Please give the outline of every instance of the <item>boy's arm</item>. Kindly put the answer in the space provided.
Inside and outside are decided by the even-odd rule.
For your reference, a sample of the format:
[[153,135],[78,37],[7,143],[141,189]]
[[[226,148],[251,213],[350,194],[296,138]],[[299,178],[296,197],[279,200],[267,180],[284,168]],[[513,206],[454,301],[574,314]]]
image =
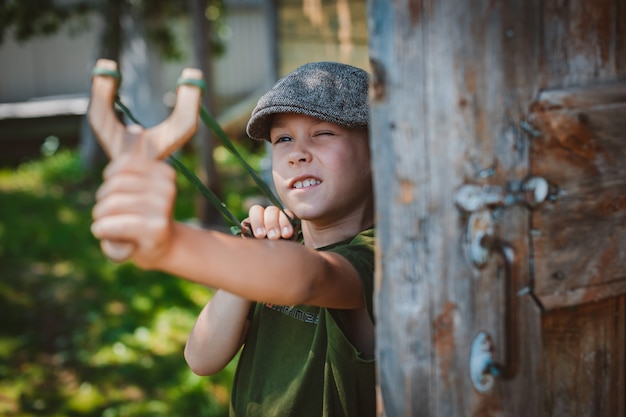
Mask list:
[[187,341],[184,352],[185,359],[192,371],[201,376],[211,375],[220,371],[229,363],[241,347],[246,335],[249,321],[247,316],[252,302],[222,290],[218,290],[200,313]]
[[97,194],[97,203],[93,211],[94,220],[92,231],[98,239],[129,242],[135,246],[133,257],[136,264],[145,269],[158,269],[211,287],[224,289],[247,299],[286,305],[307,304],[333,308],[356,309],[364,306],[361,281],[357,271],[344,257],[330,252],[319,252],[294,242],[250,239],[246,239],[173,222],[172,215],[175,196],[175,172],[166,163],[145,159],[122,156],[111,163],[104,172],[105,182]]
[[361,282],[357,272],[347,259],[335,253],[317,251],[294,242],[250,239],[244,239],[214,231],[200,229],[178,223],[174,223],[169,251],[147,267],[161,270],[206,285],[227,290],[247,299],[285,305],[306,304],[332,308],[351,309],[364,307]]

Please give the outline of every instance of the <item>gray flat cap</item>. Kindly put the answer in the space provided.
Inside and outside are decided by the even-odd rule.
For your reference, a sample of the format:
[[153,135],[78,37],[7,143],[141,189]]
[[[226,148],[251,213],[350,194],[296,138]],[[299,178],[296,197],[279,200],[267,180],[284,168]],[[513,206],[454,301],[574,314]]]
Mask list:
[[247,133],[251,138],[261,140],[269,140],[271,123],[274,114],[281,113],[296,113],[310,116],[346,127],[355,128],[368,126],[369,116],[368,91],[368,74],[362,69],[345,64],[333,62],[315,62],[301,66],[278,81],[273,88],[260,98],[247,125]]

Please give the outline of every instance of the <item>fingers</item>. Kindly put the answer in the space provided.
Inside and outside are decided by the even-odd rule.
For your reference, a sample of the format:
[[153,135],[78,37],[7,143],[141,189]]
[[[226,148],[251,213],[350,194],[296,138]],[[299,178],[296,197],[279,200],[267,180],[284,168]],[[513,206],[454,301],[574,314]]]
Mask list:
[[[285,239],[289,239],[293,237],[295,231],[290,219],[284,212],[276,208],[278,211],[278,218],[280,234],[280,238]],[[294,214],[288,211],[286,211],[292,219]]]
[[253,233],[256,238],[261,239],[266,238],[267,230],[265,224],[264,216],[265,208],[259,205],[254,205],[250,208],[249,213],[248,222]]
[[133,189],[133,184],[137,179],[127,176],[116,178],[116,180],[102,186],[108,189],[97,193],[96,202],[92,211],[92,216],[94,220],[107,216],[119,214],[141,214],[145,216],[165,216],[170,217],[172,213],[174,200],[176,195],[176,189],[173,183],[161,182],[149,184],[144,181],[137,182],[143,186],[141,188]]
[[294,235],[294,229],[289,219],[278,207],[272,206],[265,208],[259,205],[253,205],[249,211],[249,217],[244,222],[244,227],[249,227],[252,231],[255,237],[260,239],[267,238],[271,240],[288,239]]
[[106,255],[114,261],[121,261],[131,257],[141,257],[158,248],[167,247],[171,231],[173,209],[176,194],[175,173],[171,167],[163,162],[141,158],[127,158],[124,154],[106,167],[104,174],[104,182],[96,194],[96,203],[92,209],[93,223],[91,229],[94,236],[102,240],[101,246]]
[[153,160],[143,160],[139,158],[129,159],[122,156],[107,166],[104,173],[105,180],[96,193],[96,204],[92,212],[94,219],[109,215],[125,213],[144,213],[148,215],[156,213],[170,215],[176,194],[175,177],[175,171],[165,163]]
[[176,176],[175,170],[165,162],[138,157],[135,157],[125,154],[108,164],[103,173],[104,182],[97,192],[96,199],[101,199],[115,192],[128,192],[132,193],[145,190],[148,184],[166,186],[166,184],[174,184]]
[[172,233],[172,222],[164,217],[156,218],[147,218],[141,215],[124,214],[103,217],[93,222],[91,229],[93,235],[101,241],[101,247],[104,253],[112,260],[116,262],[121,262],[132,257],[136,263],[141,263],[142,267],[150,268],[153,263],[158,261],[161,256],[166,253],[170,246]]
[[102,240],[100,245],[102,250],[109,259],[115,262],[122,262],[131,258],[135,250],[135,246],[133,244],[126,242],[116,242],[108,240]]
[[267,238],[271,240],[277,240],[281,238],[281,234],[280,219],[281,214],[282,214],[278,208],[274,206],[270,206],[264,209],[264,224]]
[[99,239],[123,242],[128,242],[145,247],[152,247],[156,246],[152,241],[158,239],[169,226],[167,219],[163,217],[148,217],[138,214],[120,214],[105,216],[92,222],[91,230],[94,236]]

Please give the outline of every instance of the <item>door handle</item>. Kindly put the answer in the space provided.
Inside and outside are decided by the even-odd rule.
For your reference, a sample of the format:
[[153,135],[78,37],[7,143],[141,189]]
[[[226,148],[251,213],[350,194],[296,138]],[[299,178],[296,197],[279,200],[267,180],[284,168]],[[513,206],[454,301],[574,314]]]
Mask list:
[[[504,265],[504,307],[502,360],[499,362],[494,359],[495,345],[489,332],[483,331],[479,332],[472,342],[470,354],[470,377],[473,385],[478,392],[487,392],[493,385],[495,378],[510,379],[516,375],[518,360],[518,345],[517,341],[518,331],[515,315],[517,311],[517,299],[518,295],[515,291],[515,285],[518,281],[517,276],[519,269],[518,260],[512,246],[506,242],[494,236],[491,231],[490,222],[485,220],[486,216],[492,217],[490,211],[483,211],[474,214],[484,218],[479,220],[474,219],[474,224],[481,224],[488,229],[478,230],[478,235],[472,239],[479,245],[481,250],[487,252],[487,257],[483,257],[480,264],[474,263],[478,267],[486,266],[488,254],[497,253],[502,258]],[[478,253],[479,249],[474,247],[473,252]]]
[[525,206],[531,209],[556,196],[555,191],[549,182],[541,177],[529,177],[522,181],[511,181],[504,186],[466,184],[461,186],[455,193],[455,205],[463,212],[470,214],[467,227],[467,241],[468,255],[475,267],[482,268],[486,266],[494,253],[500,256],[504,264],[504,306],[502,360],[499,362],[494,359],[495,345],[492,336],[486,331],[479,332],[472,342],[470,353],[470,377],[473,385],[478,392],[485,392],[491,388],[496,378],[509,379],[515,376],[518,365],[518,330],[516,317],[518,296],[533,292],[528,286],[518,294],[515,290],[520,269],[519,260],[512,245],[495,235],[493,223],[493,210],[500,209],[515,205]]

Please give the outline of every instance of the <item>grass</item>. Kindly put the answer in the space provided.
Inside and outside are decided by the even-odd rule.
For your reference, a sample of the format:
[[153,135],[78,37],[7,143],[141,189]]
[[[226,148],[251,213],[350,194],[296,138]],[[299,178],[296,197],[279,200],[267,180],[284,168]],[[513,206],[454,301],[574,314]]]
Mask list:
[[[16,169],[0,171],[0,305],[3,317],[0,322],[0,416],[92,416],[115,417],[164,416],[226,416],[235,363],[230,364],[222,373],[212,377],[197,377],[187,367],[182,356],[183,346],[197,314],[212,295],[209,289],[154,271],[141,271],[130,263],[114,264],[101,254],[98,243],[89,232],[90,216],[95,191],[100,181],[99,176],[84,171],[75,152],[65,150],[48,157],[23,164]],[[220,155],[225,189],[231,190],[224,200],[230,208],[237,204],[236,216],[243,218],[242,196],[254,194],[254,188],[231,163],[228,155]],[[197,193],[181,177],[175,217],[182,219],[193,217]]]

